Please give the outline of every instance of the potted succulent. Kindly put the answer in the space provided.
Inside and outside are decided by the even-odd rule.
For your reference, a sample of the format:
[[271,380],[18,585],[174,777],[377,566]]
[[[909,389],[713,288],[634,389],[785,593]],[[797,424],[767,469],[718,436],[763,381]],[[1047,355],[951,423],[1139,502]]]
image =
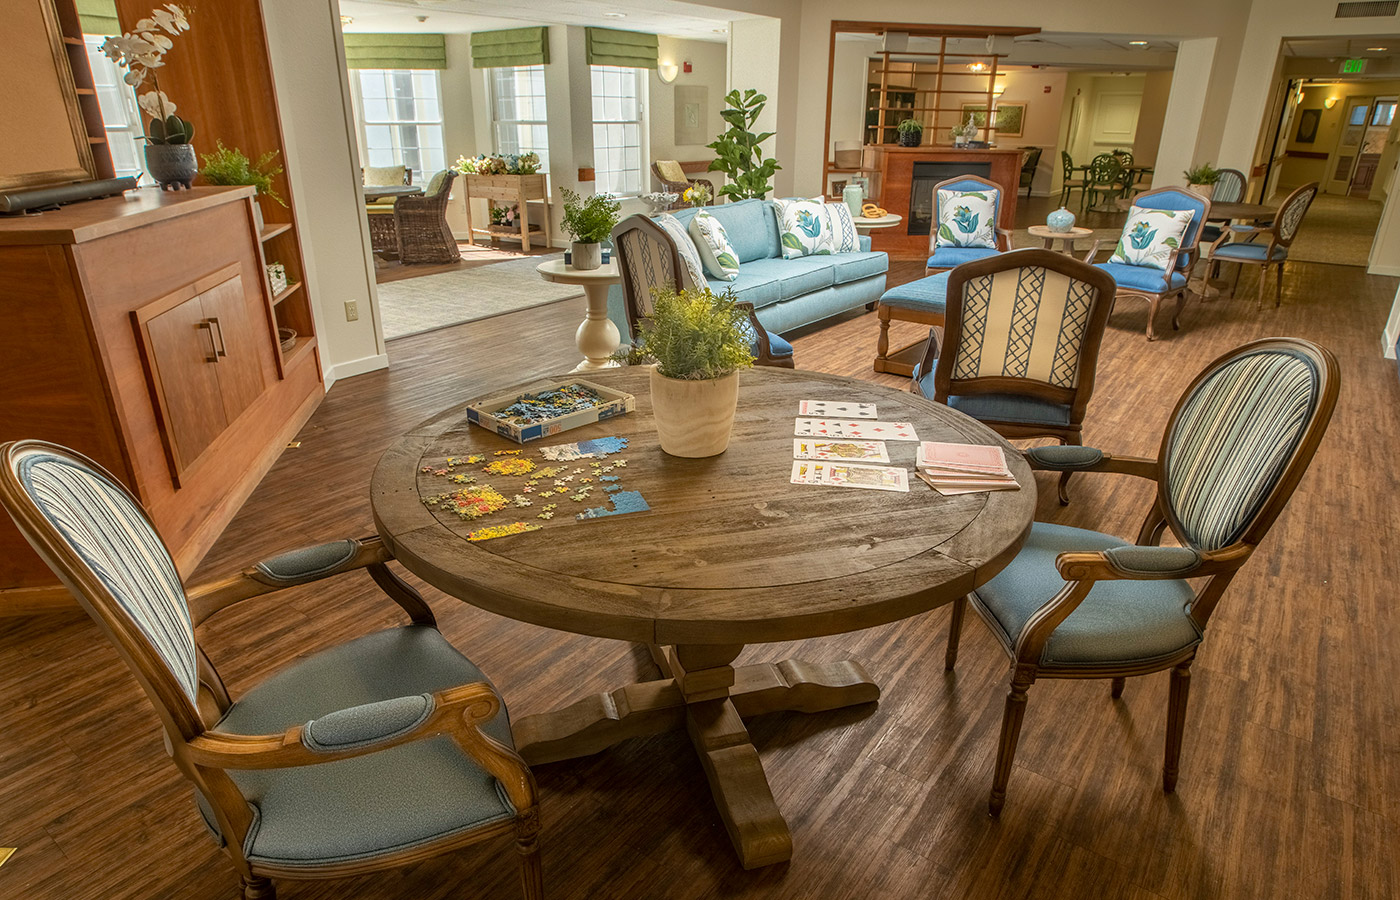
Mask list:
[[727,447],[737,406],[739,370],[753,365],[748,307],[737,304],[731,291],[717,296],[707,288],[678,291],[659,287],[653,290],[654,307],[651,315],[640,322],[634,345],[617,355],[631,364],[651,363],[650,384],[654,420],[662,450],[671,455],[690,459],[720,455]]
[[[132,32],[107,38],[100,48],[114,63],[128,70],[123,79],[136,93],[139,107],[150,120],[144,136],[147,171],[163,190],[189,188],[199,169],[191,142],[194,132],[193,124],[175,114],[176,106],[159,87],[156,70],[164,65],[163,56],[174,46],[171,38],[190,28],[182,8],[172,4],[166,4],[137,22]],[[139,89],[148,82],[152,89],[144,94]]]
[[1184,171],[1184,176],[1189,187],[1195,192],[1208,198],[1212,197],[1216,183],[1220,176],[1220,171],[1208,162]]
[[[281,167],[272,165],[278,154],[278,150],[271,150],[261,155],[255,163],[238,148],[226,148],[220,139],[214,152],[202,155],[203,165],[199,172],[207,183],[213,185],[246,185],[255,187],[257,196],[264,196],[284,207],[286,203],[273,186],[273,179],[284,171]],[[260,230],[263,225],[261,207],[255,202],[254,207]]]
[[898,140],[898,145],[906,147],[918,147],[922,141],[923,124],[918,120],[911,118],[906,118],[897,124]]
[[601,242],[609,238],[619,219],[620,204],[606,193],[598,193],[585,198],[564,187],[561,191],[564,201],[562,229],[574,238],[571,249],[573,268],[579,270],[592,270],[601,267]]

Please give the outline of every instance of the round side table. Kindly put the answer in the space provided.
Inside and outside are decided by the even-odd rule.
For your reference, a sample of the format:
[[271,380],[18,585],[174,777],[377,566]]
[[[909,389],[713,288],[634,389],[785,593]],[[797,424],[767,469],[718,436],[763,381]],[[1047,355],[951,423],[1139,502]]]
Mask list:
[[874,230],[894,227],[902,222],[903,217],[896,214],[890,214],[877,218],[869,218],[858,216],[852,218],[858,233],[867,234]]
[[576,270],[561,259],[552,259],[538,265],[537,272],[545,281],[582,286],[587,300],[587,313],[576,333],[576,344],[585,358],[573,371],[588,371],[613,367],[618,364],[610,358],[620,345],[620,334],[615,324],[609,319],[607,304],[609,286],[620,283],[620,273],[615,259],[593,270]]
[[1061,252],[1074,256],[1074,244],[1077,239],[1092,235],[1093,229],[1076,226],[1072,227],[1069,232],[1056,232],[1043,225],[1033,225],[1028,228],[1030,235],[1043,239],[1045,249],[1053,250],[1055,241],[1061,241]]

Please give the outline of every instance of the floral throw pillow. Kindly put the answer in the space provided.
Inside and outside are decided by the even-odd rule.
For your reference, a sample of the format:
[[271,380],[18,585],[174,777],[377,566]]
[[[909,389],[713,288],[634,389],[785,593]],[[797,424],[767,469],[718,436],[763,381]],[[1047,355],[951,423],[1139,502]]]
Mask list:
[[739,275],[739,259],[727,237],[726,231],[717,218],[702,209],[691,219],[688,229],[700,256],[706,273],[712,278],[730,282],[734,281]]
[[850,209],[844,202],[834,202],[825,204],[832,241],[832,253],[860,252],[859,236]]
[[997,196],[995,191],[965,191],[944,189],[937,192],[939,216],[935,246],[996,249],[996,204]]
[[691,283],[686,286],[684,277],[680,279],[682,288],[689,287],[693,288],[704,287],[707,281],[704,275],[702,262],[696,247],[685,227],[675,216],[663,213],[654,219],[657,225],[666,231],[676,245],[681,260]]
[[833,252],[832,231],[823,197],[811,199],[775,200],[776,214],[778,218],[780,241],[784,260],[813,255],[828,255]]
[[1183,236],[1193,217],[1193,210],[1174,210],[1152,209],[1133,206],[1115,250],[1107,262],[1166,270],[1173,252],[1181,246]]

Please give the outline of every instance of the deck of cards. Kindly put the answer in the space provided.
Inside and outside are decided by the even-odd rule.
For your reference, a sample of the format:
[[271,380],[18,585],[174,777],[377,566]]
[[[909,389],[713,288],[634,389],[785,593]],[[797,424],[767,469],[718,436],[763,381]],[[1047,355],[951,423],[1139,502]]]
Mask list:
[[911,423],[885,423],[877,421],[876,404],[835,401],[803,400],[799,405],[800,418],[796,419],[791,482],[795,484],[820,485],[900,492],[909,491],[909,474],[906,468],[870,464],[891,461],[884,440],[918,441]]
[[1001,448],[993,445],[967,445],[925,441],[919,445],[916,463],[916,475],[942,495],[951,495],[998,490],[1019,490],[1019,485],[1010,471]]

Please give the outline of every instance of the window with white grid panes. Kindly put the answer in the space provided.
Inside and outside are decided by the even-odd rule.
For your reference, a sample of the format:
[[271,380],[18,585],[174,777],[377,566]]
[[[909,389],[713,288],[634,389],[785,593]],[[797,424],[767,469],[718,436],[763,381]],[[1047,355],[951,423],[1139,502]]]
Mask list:
[[367,167],[402,165],[412,169],[414,184],[421,185],[446,166],[440,80],[438,70],[394,70],[354,69],[361,118]]
[[116,177],[135,176],[151,184],[143,171],[142,138],[144,134],[144,124],[132,90],[123,80],[123,74],[99,48],[106,37],[93,35],[84,35],[84,40]]
[[533,152],[540,156],[542,172],[549,172],[547,124],[544,65],[512,67],[491,68],[492,106],[495,149],[499,154],[521,154]]
[[643,192],[645,183],[643,136],[642,69],[595,65],[591,67],[593,115],[595,190],[618,196],[634,196]]

